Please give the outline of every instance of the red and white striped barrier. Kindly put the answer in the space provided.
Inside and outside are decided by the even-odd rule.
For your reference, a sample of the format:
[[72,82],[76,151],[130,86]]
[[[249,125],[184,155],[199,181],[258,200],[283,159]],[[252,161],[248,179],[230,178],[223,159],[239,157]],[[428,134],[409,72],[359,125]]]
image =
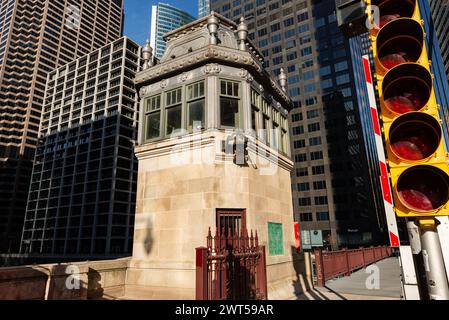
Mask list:
[[390,243],[391,247],[399,247],[400,245],[396,217],[393,206],[393,200],[392,191],[388,175],[385,153],[382,136],[378,112],[376,101],[373,81],[369,59],[369,55],[364,55],[362,58],[363,62],[370,107],[374,133],[375,133],[376,147],[378,156],[381,175],[380,177],[384,202],[385,211],[389,234]]

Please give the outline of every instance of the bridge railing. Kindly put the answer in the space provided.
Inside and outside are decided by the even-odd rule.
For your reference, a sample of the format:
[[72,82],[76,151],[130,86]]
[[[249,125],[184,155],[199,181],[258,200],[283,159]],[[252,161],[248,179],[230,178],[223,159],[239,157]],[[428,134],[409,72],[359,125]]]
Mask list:
[[324,287],[326,281],[342,275],[349,276],[352,272],[384,259],[392,255],[392,248],[387,246],[381,246],[377,247],[363,248],[351,250],[344,249],[337,251],[324,251],[319,248],[314,249],[317,282],[317,286]]

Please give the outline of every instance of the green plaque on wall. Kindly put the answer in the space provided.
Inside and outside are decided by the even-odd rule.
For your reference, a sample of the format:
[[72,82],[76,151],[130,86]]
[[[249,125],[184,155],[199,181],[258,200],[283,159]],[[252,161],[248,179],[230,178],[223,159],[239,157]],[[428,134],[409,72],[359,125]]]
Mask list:
[[284,254],[283,235],[283,231],[282,224],[278,223],[273,223],[269,222],[268,225],[268,229],[269,251],[269,255],[280,255]]

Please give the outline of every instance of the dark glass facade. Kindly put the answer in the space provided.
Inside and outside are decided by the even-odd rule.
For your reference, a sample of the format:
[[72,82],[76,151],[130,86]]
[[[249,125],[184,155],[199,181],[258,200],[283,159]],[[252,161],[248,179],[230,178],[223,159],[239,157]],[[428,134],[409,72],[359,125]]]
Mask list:
[[19,249],[21,232],[23,225],[35,149],[37,144],[41,113],[43,106],[46,77],[49,72],[115,40],[121,36],[123,17],[123,0],[105,1],[83,0],[76,1],[62,0],[2,0],[0,6],[0,178],[0,253],[10,252],[17,253]]
[[[420,8],[421,16],[424,21],[424,27],[426,35],[426,46],[428,51],[429,59],[432,61],[431,70],[434,76],[434,86],[437,102],[440,106],[440,116],[443,120],[443,135],[445,139],[446,150],[448,150],[449,142],[449,87],[448,83],[449,67],[449,45],[447,35],[449,28],[449,7],[447,3],[443,6],[442,1],[430,1],[431,5],[427,1],[418,1]],[[442,43],[444,48],[440,49],[440,43]],[[438,39],[444,40],[439,43]],[[443,51],[445,59],[443,58]]]
[[137,132],[138,110],[137,94],[133,83],[136,72],[140,69],[140,47],[128,38],[122,38],[49,74],[46,90],[44,107],[40,130],[40,136],[34,163],[20,252],[32,258],[47,259],[57,258],[76,259],[114,258],[131,254],[133,235],[137,180],[137,160],[134,154]]
[[[338,29],[335,13],[335,2],[330,0],[299,1],[287,0],[270,1],[266,0],[211,0],[211,9],[237,22],[243,14],[246,18],[250,37],[263,53],[267,70],[278,76],[281,67],[286,71],[288,79],[288,94],[294,101],[295,107],[290,114],[292,149],[295,167],[292,177],[292,188],[295,217],[302,229],[323,231],[325,242],[333,247],[367,245],[385,242],[384,217],[381,191],[377,189],[379,176],[375,165],[377,157],[373,137],[370,133],[371,126],[361,65],[361,53],[366,52],[366,40],[351,44]],[[355,55],[358,61],[353,62]]]

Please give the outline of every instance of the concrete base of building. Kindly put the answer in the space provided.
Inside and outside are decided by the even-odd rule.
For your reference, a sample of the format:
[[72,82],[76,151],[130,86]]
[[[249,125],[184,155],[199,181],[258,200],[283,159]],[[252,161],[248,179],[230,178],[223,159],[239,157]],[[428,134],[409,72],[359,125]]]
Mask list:
[[131,285],[127,285],[125,295],[119,298],[122,300],[195,300],[195,290],[193,289],[176,288],[166,287],[147,286]]
[[[0,300],[153,300],[195,300],[195,270],[178,268],[168,269],[149,267],[143,263],[139,264],[129,258],[104,261],[39,265],[4,268],[0,268]],[[299,256],[295,259],[267,266],[268,285],[268,300],[284,300],[295,299],[312,288],[304,276],[304,260]],[[79,279],[79,288],[75,287]],[[72,285],[70,289],[67,284]]]

